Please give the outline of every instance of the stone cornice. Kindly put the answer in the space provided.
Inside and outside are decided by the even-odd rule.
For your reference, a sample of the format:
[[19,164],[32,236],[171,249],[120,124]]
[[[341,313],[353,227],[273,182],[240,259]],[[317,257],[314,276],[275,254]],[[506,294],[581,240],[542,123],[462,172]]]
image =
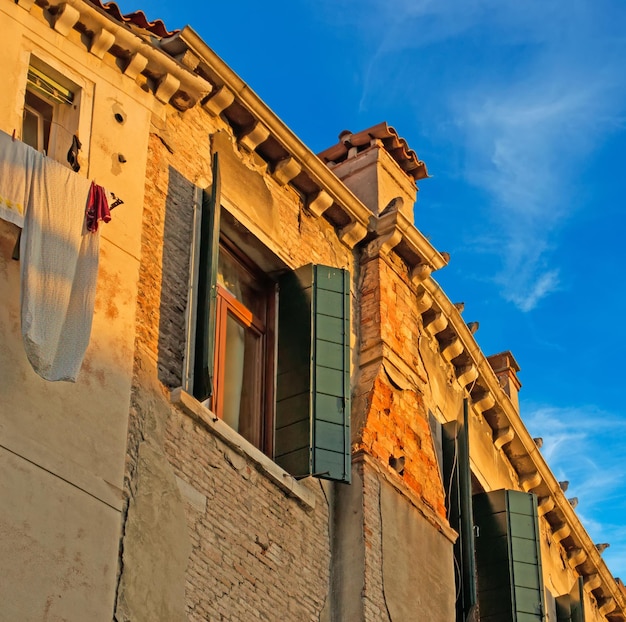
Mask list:
[[[62,36],[68,37],[74,29],[85,35],[85,45],[90,53],[101,60],[106,53],[110,53],[120,60],[120,71],[134,80],[142,73],[151,80],[153,93],[158,101],[171,104],[182,110],[191,107],[211,92],[212,86],[208,81],[178,61],[162,51],[150,41],[136,34],[127,26],[115,20],[111,16],[94,5],[83,0],[52,0],[42,5],[45,12],[49,14],[52,28]],[[31,14],[37,2],[20,0],[19,6]]]
[[[421,308],[428,318],[444,318],[441,330],[454,331],[454,343],[460,342],[464,351],[456,357],[452,363],[457,369],[457,379],[463,371],[459,368],[473,367],[478,372],[471,383],[459,382],[470,395],[476,383],[484,389],[472,405],[481,413],[497,411],[500,425],[493,430],[494,442],[506,454],[509,461],[518,474],[521,488],[538,493],[540,497],[540,515],[553,518],[550,522],[555,540],[560,543],[567,538],[574,546],[570,545],[568,553],[570,559],[577,562],[576,571],[584,577],[596,576],[598,581],[588,584],[587,591],[599,590],[598,598],[611,603],[610,616],[620,615],[626,620],[626,599],[565,495],[529,433],[510,399],[502,389],[492,368],[457,309],[434,280],[429,278],[423,281],[418,297],[422,302]],[[506,452],[515,443],[515,451]],[[608,615],[610,607],[606,607],[604,615]],[[434,337],[441,331],[434,331]]]

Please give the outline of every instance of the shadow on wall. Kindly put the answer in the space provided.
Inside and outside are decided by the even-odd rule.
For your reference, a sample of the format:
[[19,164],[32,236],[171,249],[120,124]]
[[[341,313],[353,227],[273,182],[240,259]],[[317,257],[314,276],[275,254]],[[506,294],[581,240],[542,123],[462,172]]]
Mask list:
[[195,186],[180,173],[170,166],[168,172],[168,188],[166,200],[163,236],[162,273],[158,346],[158,370],[159,380],[171,389],[182,385],[183,364],[186,334],[185,329],[186,308],[188,297],[189,269],[193,224],[193,210]]

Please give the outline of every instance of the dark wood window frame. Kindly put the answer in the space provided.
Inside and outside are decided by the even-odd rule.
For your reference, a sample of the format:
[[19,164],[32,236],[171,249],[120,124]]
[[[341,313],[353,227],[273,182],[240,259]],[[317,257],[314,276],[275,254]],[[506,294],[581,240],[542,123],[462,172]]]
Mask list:
[[212,407],[218,418],[223,418],[224,408],[224,388],[226,384],[225,374],[227,321],[230,314],[245,330],[251,330],[259,338],[259,345],[256,357],[258,361],[251,363],[257,367],[257,377],[252,395],[248,396],[251,402],[258,405],[256,433],[253,437],[247,439],[269,456],[273,456],[275,403],[274,399],[276,334],[277,286],[258,267],[254,266],[246,256],[242,254],[229,239],[222,235],[220,239],[220,253],[229,256],[257,285],[256,292],[262,300],[263,317],[256,315],[241,301],[223,285],[217,284],[216,329],[215,327],[214,391],[212,399]]

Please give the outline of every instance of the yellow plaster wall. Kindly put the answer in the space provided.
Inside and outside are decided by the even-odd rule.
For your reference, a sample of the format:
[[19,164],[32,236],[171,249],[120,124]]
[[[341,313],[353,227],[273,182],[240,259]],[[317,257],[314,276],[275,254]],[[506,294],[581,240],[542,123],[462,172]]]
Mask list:
[[[3,70],[13,86],[0,91],[0,130],[20,136],[21,116],[28,63],[31,53],[68,77],[82,88],[79,133],[82,144],[80,173],[115,192],[125,203],[114,210],[110,224],[100,226],[100,260],[91,340],[76,383],[52,383],[39,378],[25,357],[20,329],[20,299],[19,262],[10,259],[18,228],[0,220],[0,451],[7,468],[0,470],[0,493],[3,509],[0,515],[0,538],[3,548],[0,557],[0,619],[6,610],[23,612],[19,620],[66,619],[110,620],[113,608],[135,333],[135,318],[148,132],[153,99],[109,62],[89,54],[76,31],[66,38],[52,30],[37,5],[29,12],[11,2],[0,2],[0,30],[3,34]],[[126,118],[122,125],[112,118],[117,111]],[[127,163],[121,165],[116,154],[123,153]],[[38,598],[31,596],[31,585],[37,586]],[[61,581],[61,577],[72,575],[73,580]]]

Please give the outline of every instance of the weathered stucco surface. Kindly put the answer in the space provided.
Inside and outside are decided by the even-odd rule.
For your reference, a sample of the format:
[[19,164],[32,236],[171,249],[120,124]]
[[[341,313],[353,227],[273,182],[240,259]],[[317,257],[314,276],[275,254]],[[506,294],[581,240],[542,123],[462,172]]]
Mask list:
[[455,601],[454,594],[449,588],[454,582],[454,574],[451,541],[434,528],[406,499],[387,483],[382,483],[380,491],[380,509],[381,515],[383,587],[390,620],[394,622],[410,621],[417,622],[450,622],[454,616]]

